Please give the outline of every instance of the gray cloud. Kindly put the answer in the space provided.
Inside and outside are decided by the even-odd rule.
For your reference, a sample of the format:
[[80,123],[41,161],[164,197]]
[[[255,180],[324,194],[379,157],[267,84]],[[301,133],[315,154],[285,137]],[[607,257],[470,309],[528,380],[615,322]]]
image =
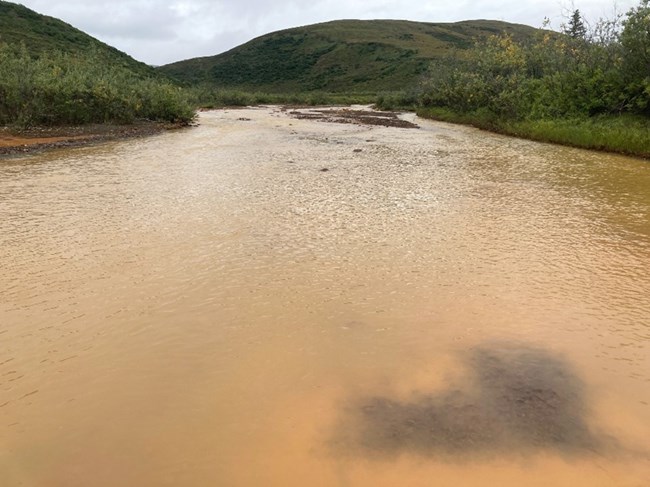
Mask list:
[[[354,0],[315,0],[308,2],[293,0],[84,0],[19,0],[22,4],[41,13],[59,18],[140,60],[153,64],[163,64],[193,57],[218,54],[260,35],[280,29],[345,18],[373,19],[378,18],[402,19],[435,22],[445,22],[482,18],[502,20],[539,26],[547,16],[558,26],[562,21],[562,15],[578,7],[588,19],[614,16],[611,0],[560,0],[553,2],[542,0],[500,0],[484,1],[458,0],[454,2],[439,0]],[[620,0],[618,4],[618,11],[624,11],[637,4],[637,0]]]

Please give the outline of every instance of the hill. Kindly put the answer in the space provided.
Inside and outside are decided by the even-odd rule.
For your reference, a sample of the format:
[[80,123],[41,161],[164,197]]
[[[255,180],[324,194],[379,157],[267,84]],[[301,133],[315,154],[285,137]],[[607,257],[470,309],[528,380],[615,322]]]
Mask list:
[[94,53],[117,67],[125,68],[137,74],[149,77],[161,77],[159,72],[152,67],[136,60],[124,53],[98,40],[68,24],[58,19],[40,14],[21,5],[0,0],[0,42],[13,45],[24,44],[30,54],[35,55],[57,51],[73,54]]
[[101,42],[60,20],[39,14],[22,6],[0,0],[0,126],[26,127],[96,124],[124,124],[143,120],[180,123],[188,123],[194,118],[194,108],[186,92],[160,72]]
[[471,47],[477,38],[507,32],[519,39],[531,36],[538,30],[528,26],[497,21],[480,20],[451,23],[430,23],[395,20],[340,20],[274,32],[254,39],[227,52],[214,56],[191,59],[166,65],[158,68],[164,73],[189,84],[208,82],[222,87],[273,92],[311,91],[346,92],[370,92],[400,90],[416,84],[418,79],[428,68],[432,61],[448,56],[462,55],[462,51]]

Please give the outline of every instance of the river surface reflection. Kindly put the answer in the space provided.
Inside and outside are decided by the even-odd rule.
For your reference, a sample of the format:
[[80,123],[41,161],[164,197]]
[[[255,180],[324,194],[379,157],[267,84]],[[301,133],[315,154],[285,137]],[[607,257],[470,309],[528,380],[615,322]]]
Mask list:
[[356,125],[295,118],[277,107],[203,112],[199,127],[146,138],[0,160],[0,486],[432,486],[645,486],[650,479],[650,164],[640,160],[530,142],[406,116],[420,129]]

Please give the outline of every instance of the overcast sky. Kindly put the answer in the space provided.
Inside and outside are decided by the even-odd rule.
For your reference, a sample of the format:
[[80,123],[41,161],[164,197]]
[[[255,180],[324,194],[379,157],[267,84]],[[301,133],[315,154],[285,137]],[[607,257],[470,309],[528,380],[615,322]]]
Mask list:
[[159,65],[194,57],[218,54],[258,36],[281,29],[337,19],[400,19],[431,22],[449,22],[472,19],[496,19],[539,27],[546,16],[556,28],[563,22],[563,16],[577,7],[588,20],[596,20],[601,17],[612,18],[615,11],[623,12],[638,4],[638,0],[558,0],[276,0],[14,0],[40,13],[56,17],[113,46],[144,62]]

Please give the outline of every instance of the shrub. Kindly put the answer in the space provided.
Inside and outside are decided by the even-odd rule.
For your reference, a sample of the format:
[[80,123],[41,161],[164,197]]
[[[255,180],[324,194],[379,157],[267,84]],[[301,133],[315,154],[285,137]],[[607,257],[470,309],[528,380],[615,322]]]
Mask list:
[[0,124],[17,126],[83,124],[88,123],[129,123],[139,119],[183,123],[189,123],[194,118],[194,111],[185,91],[166,81],[142,77],[103,58],[99,52],[94,51],[87,55],[74,55],[57,52],[43,53],[36,57],[30,55],[25,47],[0,44]]

